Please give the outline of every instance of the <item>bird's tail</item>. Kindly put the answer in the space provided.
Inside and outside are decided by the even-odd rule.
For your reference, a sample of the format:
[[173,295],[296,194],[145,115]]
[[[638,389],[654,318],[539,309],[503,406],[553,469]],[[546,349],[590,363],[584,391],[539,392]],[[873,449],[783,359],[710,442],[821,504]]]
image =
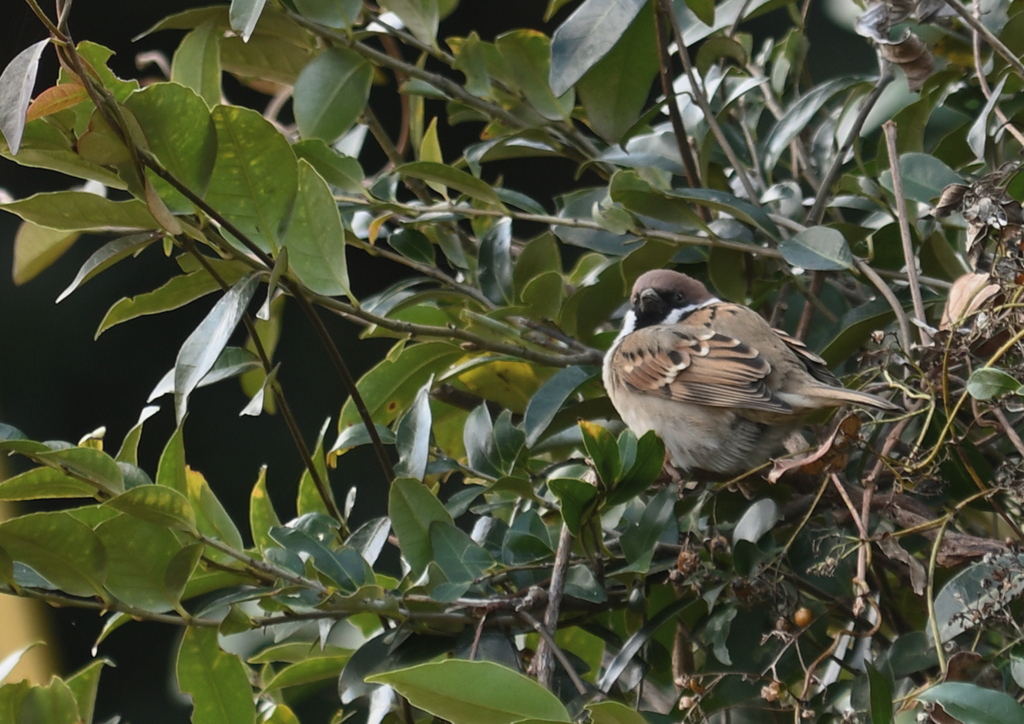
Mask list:
[[849,389],[844,387],[822,386],[814,391],[813,395],[817,400],[832,402],[836,406],[847,404],[891,412],[903,412],[904,408],[898,404],[876,395],[858,390]]

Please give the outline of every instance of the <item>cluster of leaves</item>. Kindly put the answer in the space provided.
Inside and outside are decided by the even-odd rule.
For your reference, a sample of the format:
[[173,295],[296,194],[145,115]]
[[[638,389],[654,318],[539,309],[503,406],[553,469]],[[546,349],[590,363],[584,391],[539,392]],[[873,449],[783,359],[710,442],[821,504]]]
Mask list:
[[[0,576],[5,592],[109,612],[99,641],[136,617],[184,626],[176,672],[200,722],[297,722],[290,705],[316,688],[338,684],[337,722],[359,706],[371,721],[591,721],[633,724],[746,710],[753,717],[835,721],[869,712],[873,721],[1019,721],[1024,672],[1016,613],[1024,586],[1024,563],[1002,538],[1020,539],[1018,397],[1024,389],[1024,330],[1017,310],[1021,190],[1011,170],[965,182],[1020,152],[1022,1],[993,2],[980,17],[953,0],[944,14],[892,2],[860,22],[882,57],[879,76],[810,79],[803,9],[778,0],[583,0],[548,37],[532,29],[438,40],[440,21],[459,10],[457,0],[387,0],[376,7],[353,0],[246,0],[172,15],[150,31],[186,30],[163,79],[143,87],[108,70],[109,49],[71,38],[67,0],[55,22],[28,0],[51,36],[23,51],[0,76],[0,156],[85,180],[86,187],[0,203],[23,220],[15,242],[15,280],[28,281],[85,233],[110,235],[60,297],[153,244],[173,259],[165,285],[112,306],[98,330],[220,294],[152,395],[172,394],[178,425],[151,477],[135,457],[149,407],[113,457],[93,438],[74,443],[28,441],[15,427],[0,427],[0,448],[38,465],[0,485],[0,500],[66,500],[66,508],[25,514],[0,524]],[[661,485],[662,442],[621,430],[599,384],[598,367],[626,291],[641,272],[673,263],[709,280],[720,296],[752,305],[802,338],[854,384],[898,389],[908,414],[871,424],[860,446],[856,419],[846,419],[817,455],[773,470],[774,483]],[[202,475],[188,467],[181,432],[195,387],[240,376],[250,415],[279,412],[305,465],[293,520],[281,522],[263,476],[253,485],[247,543]],[[334,443],[308,446],[274,365],[284,304],[298,305],[345,385]],[[1,707],[19,720],[91,721],[100,663],[43,688],[11,683],[0,688]],[[388,516],[349,528],[355,496],[344,453],[371,443],[389,480]],[[356,382],[318,316],[332,312],[396,342],[386,358]],[[553,157],[574,163],[584,181],[550,205],[500,181],[510,158],[542,165]],[[346,254],[374,254],[405,268],[408,278],[359,300],[351,293]],[[393,139],[369,100],[375,79],[401,95],[401,125]],[[224,74],[269,98],[260,112],[223,101]],[[57,82],[32,98],[38,59],[51,44],[62,64]],[[791,30],[754,47],[754,21],[785,7]],[[472,124],[479,137],[461,149],[440,143],[456,124]],[[378,560],[386,545],[401,551],[402,573],[390,576]],[[926,26],[915,33],[891,40],[915,10]],[[382,169],[360,161],[371,144],[390,159]],[[876,349],[859,371],[855,355],[875,337]],[[221,649],[223,639],[245,642],[245,657]],[[350,491],[339,506],[331,482]],[[892,116],[880,132],[872,113]],[[228,346],[240,326],[246,343]]]

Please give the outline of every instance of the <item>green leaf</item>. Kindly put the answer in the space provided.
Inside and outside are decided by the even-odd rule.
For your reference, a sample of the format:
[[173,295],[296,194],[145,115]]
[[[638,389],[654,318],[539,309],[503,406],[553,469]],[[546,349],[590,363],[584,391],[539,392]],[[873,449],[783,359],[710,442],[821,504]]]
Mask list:
[[160,229],[158,224],[144,203],[135,199],[124,201],[112,201],[96,194],[80,191],[59,191],[39,193],[24,199],[0,204],[0,208],[15,214],[28,221],[47,228],[68,231],[78,231]]
[[13,155],[3,138],[0,138],[0,155],[24,166],[44,168],[54,170],[78,178],[97,181],[111,188],[124,189],[126,185],[115,172],[85,159],[71,145],[69,138],[60,130],[43,119],[38,119],[27,124],[24,129],[21,146],[17,156]]
[[597,498],[597,490],[593,485],[574,478],[557,478],[551,480],[547,483],[550,490],[560,501],[563,520],[573,535],[579,537],[581,526],[590,509],[590,505]]
[[[197,529],[208,537],[216,539],[238,551],[244,549],[240,533],[205,479],[200,473],[187,469],[188,498],[195,516]],[[216,560],[233,560],[218,551],[208,548],[206,554]]]
[[868,677],[870,694],[870,711],[872,724],[890,724],[893,720],[893,697],[889,680],[873,666],[866,665]]
[[771,498],[765,498],[752,503],[737,522],[733,534],[733,541],[745,540],[756,545],[762,536],[771,530],[781,517],[778,506]]
[[[637,442],[637,450],[633,463],[623,473],[620,479],[605,499],[604,507],[612,507],[628,501],[645,491],[653,484],[664,467],[665,455],[664,444],[654,431],[648,431]],[[620,434],[619,447],[622,447],[623,437],[634,435],[628,428]]]
[[[974,612],[983,611],[995,615],[1024,592],[1024,577],[1019,573],[1024,557],[1005,555],[976,562],[950,578],[935,597],[934,610],[940,640],[944,643],[981,624],[981,620],[974,616]],[[992,586],[995,580],[1000,580],[999,586]]]
[[562,406],[579,387],[599,374],[599,368],[588,366],[574,366],[559,371],[545,382],[532,397],[525,413],[523,424],[527,446],[533,446],[547,429]]
[[429,401],[429,397],[433,384],[432,377],[420,390],[412,404],[398,425],[396,433],[396,446],[400,459],[394,470],[397,476],[423,480],[429,459],[429,446],[431,433],[432,417]]
[[42,512],[25,515],[0,523],[0,546],[12,559],[26,564],[63,591],[71,595],[89,597],[103,594],[103,583],[106,575],[107,555],[102,543],[91,528],[65,512]]
[[66,679],[66,683],[74,695],[81,720],[85,724],[92,724],[94,715],[95,705],[100,675],[104,666],[111,664],[108,660],[100,658],[93,661],[77,671]]
[[467,534],[452,524],[441,521],[434,521],[429,528],[430,549],[436,562],[450,583],[469,583],[494,565],[494,560],[489,553],[478,544]]
[[398,252],[407,258],[428,265],[434,265],[436,261],[434,248],[429,239],[422,233],[413,229],[402,229],[388,236],[388,244]]
[[210,20],[201,24],[185,36],[175,52],[172,60],[171,81],[192,89],[205,103],[210,109],[221,102],[220,74],[221,74],[218,38],[222,31],[215,21]]
[[426,161],[418,161],[399,166],[394,170],[402,177],[412,177],[428,182],[436,183],[456,190],[473,198],[502,208],[501,202],[492,186],[464,171],[447,165]]
[[845,238],[838,230],[823,226],[816,226],[805,229],[779,244],[779,250],[785,259],[791,266],[815,271],[836,271],[853,268],[853,256]]
[[[622,571],[646,573],[649,569],[656,544],[666,534],[670,521],[675,526],[673,515],[676,494],[672,486],[668,486],[649,501],[639,521],[624,532],[621,538],[622,550],[628,564]],[[673,532],[673,538],[677,535]]]
[[0,75],[0,130],[6,140],[12,154],[17,154],[20,148],[26,120],[26,115],[35,83],[38,69],[38,63],[43,51],[50,40],[46,38],[31,45],[17,54]]
[[337,29],[351,27],[356,21],[362,8],[361,0],[294,0],[295,7],[301,15],[321,25]]
[[281,230],[291,211],[298,181],[297,163],[288,141],[270,122],[254,111],[236,106],[217,106],[212,113],[217,132],[217,157],[205,199],[266,253],[278,249]]
[[100,450],[87,447],[72,447],[66,449],[40,453],[35,456],[38,461],[71,476],[84,480],[106,494],[115,495],[124,491],[124,482],[123,475],[115,460]]
[[388,506],[388,513],[403,556],[409,564],[414,576],[419,576],[433,560],[430,544],[430,532],[431,524],[437,522],[453,525],[453,520],[445,508],[426,486],[417,480],[406,478],[399,478],[392,482]]
[[[139,88],[139,83],[135,80],[126,81],[119,78],[110,70],[107,64],[110,58],[114,55],[114,51],[97,43],[87,40],[79,41],[77,48],[79,53],[90,66],[97,78],[107,90],[109,90],[118,102],[123,102],[131,93]],[[74,79],[68,77],[66,70],[62,69],[59,76],[59,82],[69,82]]]
[[[359,391],[374,421],[380,424],[390,424],[411,402],[430,376],[447,368],[465,355],[461,349],[445,342],[427,342],[425,343],[396,346],[386,359],[367,372],[357,383]],[[339,420],[339,432],[344,432],[348,427],[360,423],[361,419],[350,398],[344,405]]]
[[183,420],[187,407],[188,399],[191,393],[216,362],[232,333],[244,314],[259,281],[259,275],[254,273],[241,280],[226,292],[182,345],[176,358],[174,376],[175,404],[176,417],[179,424]]
[[993,110],[1002,95],[1007,76],[1003,76],[990,94],[985,104],[970,127],[966,137],[966,142],[974,153],[977,160],[982,163],[986,162],[985,148],[988,137],[988,123]]
[[619,702],[610,700],[601,702],[588,704],[585,708],[590,712],[592,724],[647,724],[647,720],[637,711]]
[[174,490],[183,495],[188,495],[187,469],[183,443],[183,427],[179,424],[162,451],[158,464],[156,483]]
[[127,463],[133,465],[138,465],[137,454],[138,447],[144,423],[154,414],[160,409],[155,406],[147,406],[141,411],[138,422],[133,426],[125,436],[122,442],[121,447],[115,459],[119,463]]
[[1003,692],[981,687],[973,683],[961,682],[946,682],[930,688],[915,696],[919,701],[936,703],[941,705],[947,714],[963,724],[1001,724],[1024,721],[1024,708],[1014,698]]
[[[585,0],[551,35],[549,76],[551,91],[557,96],[566,92],[615,46],[644,6],[649,3],[644,0]],[[648,35],[648,46],[653,46]]]
[[463,427],[463,446],[466,452],[467,464],[470,469],[490,477],[500,477],[502,473],[502,463],[500,455],[497,451],[493,424],[488,406],[484,403],[476,407],[467,417]]
[[305,660],[296,662],[282,668],[274,674],[263,686],[264,691],[275,691],[287,687],[296,686],[328,680],[337,680],[345,666],[351,657],[351,652],[329,656],[321,655],[313,655],[316,651],[310,653],[310,657]]
[[[105,583],[107,590],[119,601],[142,610],[160,613],[173,609],[178,603],[178,598],[167,589],[165,582],[168,568],[183,546],[171,531],[166,528],[129,515],[119,515],[100,524],[95,531],[107,550],[107,572]],[[171,493],[169,489],[163,488],[165,493]],[[144,486],[154,488],[159,486]]]
[[[322,541],[302,530],[290,527],[278,527],[270,529],[270,536],[285,549],[296,554],[303,554],[311,559],[314,567],[328,578],[334,584],[343,590],[353,592],[366,583],[372,573],[367,570],[366,564],[359,555],[349,548],[334,552]],[[345,556],[346,552],[353,555]]]
[[704,23],[709,26],[714,25],[715,15],[715,4],[714,0],[686,0],[687,7]]
[[302,138],[317,138],[331,144],[352,127],[362,113],[368,99],[373,72],[372,64],[354,51],[346,48],[330,48],[310,62],[299,75],[294,88],[294,113]]
[[[904,194],[907,199],[927,204],[940,197],[943,189],[948,185],[963,183],[962,177],[935,156],[923,153],[907,153],[900,156],[899,160]],[[894,191],[891,170],[887,169],[880,176],[879,180],[882,186],[890,192]]]
[[503,218],[491,227],[481,240],[478,264],[478,272],[480,289],[494,304],[509,304],[513,299],[512,279],[513,262],[511,255],[511,219]]
[[259,476],[250,496],[250,504],[249,513],[250,529],[254,543],[259,550],[263,551],[275,545],[269,534],[269,530],[274,527],[279,527],[281,524],[268,493],[266,482],[266,474],[267,468],[265,464],[260,469]]
[[1001,369],[992,367],[982,367],[975,370],[971,375],[967,383],[966,389],[973,398],[980,400],[989,400],[1010,393],[1020,395],[1024,394],[1024,388],[1019,381]]
[[[370,444],[372,440],[365,426],[361,423],[357,423],[344,429],[338,436],[329,452],[332,456],[344,454],[353,448],[362,445]],[[389,428],[375,423],[374,427],[383,445],[393,445],[396,441],[394,432]]]
[[43,227],[24,220],[17,230],[14,241],[14,261],[12,279],[16,285],[21,285],[34,278],[42,271],[49,267],[67,251],[80,237],[81,232],[75,231],[70,232]]
[[[308,42],[299,41],[299,45],[276,35],[266,35],[267,30],[258,25],[255,33],[248,43],[233,35],[221,37],[219,41],[221,64],[224,71],[237,77],[244,84],[256,87],[265,87],[264,82],[293,86],[302,70],[315,56]],[[273,14],[272,8],[265,8],[264,15]],[[293,28],[301,30],[296,23]]]
[[0,482],[0,500],[10,501],[67,498],[78,498],[95,497],[97,487],[65,474],[54,467],[40,467],[25,472]]
[[619,455],[619,450],[615,439],[608,430],[600,425],[580,419],[578,423],[582,433],[584,446],[587,454],[592,461],[598,476],[599,482],[607,488],[611,487],[618,478],[621,471],[621,461]]
[[176,665],[176,673],[179,688],[192,697],[193,709],[192,724],[253,724],[256,720],[255,702],[244,664],[239,658],[220,649],[216,630],[208,628],[190,627],[185,630],[179,650]]
[[558,121],[567,119],[574,104],[574,97],[571,90],[556,97],[548,83],[551,53],[549,38],[538,31],[522,29],[501,34],[495,39],[494,44],[506,64],[512,81],[523,94],[532,109],[545,119],[551,121]]
[[74,695],[66,683],[57,677],[53,677],[49,686],[33,686],[21,701],[16,720],[18,722],[44,722],[48,724],[78,724],[82,721]]
[[533,680],[513,670],[492,662],[450,659],[374,675],[366,678],[368,682],[390,685],[416,707],[454,724],[509,724],[526,719],[538,719],[559,722],[570,722],[569,714],[556,696]]
[[431,47],[436,47],[436,38],[440,14],[438,0],[382,0],[379,5],[385,10],[393,13],[399,17],[408,29],[418,40]]
[[18,713],[22,703],[30,691],[32,686],[26,678],[20,682],[16,683],[10,683],[0,686],[0,715],[7,721],[16,722]]
[[[327,516],[332,515],[306,466],[299,482],[296,506],[298,514],[317,513]],[[324,452],[324,438],[330,420],[325,420],[319,432],[312,454],[314,465],[320,479],[328,489],[328,493],[335,508],[337,508],[330,485]]]
[[763,210],[728,193],[712,189],[673,188],[670,192],[654,188],[632,170],[623,170],[614,174],[609,190],[612,200],[622,204],[630,211],[672,223],[691,223],[696,218],[692,209],[693,204],[701,205],[730,214],[739,220],[757,227],[772,239],[780,238],[779,229]]
[[[829,366],[833,366],[850,357],[853,352],[867,342],[872,332],[886,327],[894,319],[894,314],[886,299],[879,298],[856,308],[845,314],[836,327],[836,333],[820,353]],[[897,295],[905,309],[910,308],[909,294],[899,294]]]
[[284,246],[288,249],[290,266],[300,280],[314,292],[328,296],[344,295],[351,296],[345,251],[345,235],[337,205],[327,184],[307,161],[301,159],[298,163],[299,173],[297,191],[291,219],[283,240]]
[[131,255],[135,255],[139,253],[159,237],[154,233],[146,233],[134,234],[118,238],[106,243],[89,257],[79,270],[74,279],[56,299],[56,303],[60,302],[87,281],[119,261]]
[[163,485],[144,485],[132,489],[108,501],[106,506],[153,524],[166,528],[188,532],[196,531],[195,516],[186,497],[173,488]]
[[723,664],[730,667],[733,663],[727,644],[733,621],[736,617],[738,611],[734,606],[717,610],[710,618],[707,625],[707,635],[710,640],[715,657]]
[[[641,10],[609,52],[588,70],[576,84],[576,89],[588,121],[595,132],[609,143],[619,143],[635,124],[645,107],[651,86],[659,68],[656,45],[650,41],[654,34],[654,3],[630,1],[626,3],[615,2],[616,6],[639,4]],[[554,41],[552,49],[554,63]]]
[[859,77],[852,75],[824,82],[816,86],[793,103],[783,116],[771,129],[765,143],[764,167],[769,170],[773,169],[796,136],[808,130],[808,126],[816,113],[834,96],[849,89],[854,85],[864,81]]
[[[137,120],[145,136],[149,149],[162,166],[199,197],[206,195],[217,154],[217,130],[206,102],[189,88],[173,83],[155,83],[131,95],[125,104]],[[193,205],[165,180],[148,171],[148,179],[172,211],[193,213]]]
[[[77,146],[79,154],[89,161],[107,166],[123,168],[127,171],[123,174],[128,184],[138,190],[138,178],[133,169],[128,166],[131,162],[131,153],[121,136],[99,110],[94,110],[88,120],[86,129],[79,137]],[[127,123],[131,124],[130,115],[125,112],[124,116]]]
[[266,0],[231,0],[229,15],[231,28],[241,37],[244,42],[248,42],[259,19]]
[[[235,347],[225,347],[211,368],[198,383],[197,387],[204,387],[222,380],[242,375],[252,370],[262,369],[259,358],[252,352],[246,349]],[[174,389],[174,369],[170,369],[160,380],[146,399],[150,402],[163,395],[173,393]]]
[[[142,316],[157,314],[179,308],[201,297],[221,289],[216,279],[203,269],[180,276],[173,277],[156,290],[130,298],[123,298],[114,304],[106,314],[97,329],[96,337],[117,324]],[[221,266],[217,271],[225,283],[234,284],[241,276],[240,269],[232,269]]]
[[366,192],[362,184],[364,177],[364,172],[357,159],[341,155],[322,141],[318,139],[308,139],[297,143],[292,146],[294,152],[297,157],[306,161],[330,184],[348,193],[364,194]]

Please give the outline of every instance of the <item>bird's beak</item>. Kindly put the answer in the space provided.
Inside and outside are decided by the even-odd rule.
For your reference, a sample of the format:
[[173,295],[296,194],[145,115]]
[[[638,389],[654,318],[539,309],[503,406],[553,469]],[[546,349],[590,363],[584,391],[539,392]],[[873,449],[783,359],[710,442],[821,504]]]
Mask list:
[[641,291],[639,295],[639,309],[643,312],[648,312],[660,310],[664,305],[664,301],[658,292],[652,288],[648,288]]

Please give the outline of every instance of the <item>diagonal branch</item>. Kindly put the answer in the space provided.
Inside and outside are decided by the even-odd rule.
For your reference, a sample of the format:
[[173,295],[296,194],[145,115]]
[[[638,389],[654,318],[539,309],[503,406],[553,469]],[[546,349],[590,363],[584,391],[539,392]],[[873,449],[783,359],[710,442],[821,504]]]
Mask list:
[[745,168],[726,137],[717,119],[689,58],[688,51],[683,39],[676,17],[669,6],[668,13],[677,47],[677,51],[688,79],[694,99],[700,108],[711,131],[739,179],[750,201],[756,203],[758,195]]
[[[700,188],[701,184],[697,167],[687,133],[680,113],[672,80],[669,76],[671,57],[666,44],[666,34],[664,26],[666,16],[672,12],[667,0],[661,0],[655,9],[655,35],[659,56],[659,77],[666,100],[670,118],[688,184],[691,188]],[[700,207],[702,218],[710,214],[705,207]],[[709,217],[703,220],[710,221]]]

